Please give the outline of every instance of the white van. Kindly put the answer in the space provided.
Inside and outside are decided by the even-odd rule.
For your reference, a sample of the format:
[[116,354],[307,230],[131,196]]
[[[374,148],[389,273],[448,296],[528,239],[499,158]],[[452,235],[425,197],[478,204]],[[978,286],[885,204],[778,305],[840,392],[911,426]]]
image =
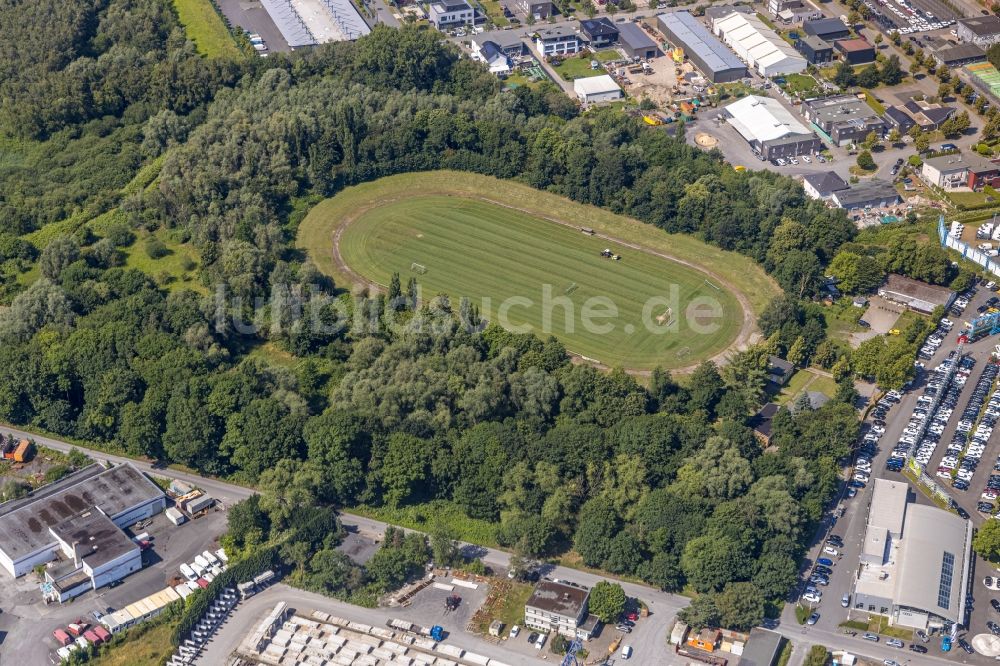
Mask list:
[[624,661],[628,659],[632,656],[633,651],[632,647],[629,645],[622,646],[621,657]]

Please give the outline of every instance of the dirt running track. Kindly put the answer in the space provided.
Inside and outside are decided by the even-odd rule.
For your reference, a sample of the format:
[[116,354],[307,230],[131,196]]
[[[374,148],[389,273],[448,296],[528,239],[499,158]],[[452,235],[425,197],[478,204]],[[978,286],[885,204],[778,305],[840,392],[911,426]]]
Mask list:
[[[719,275],[704,267],[668,254],[649,249],[641,245],[595,230],[594,237],[679,264],[703,274],[717,283],[725,286],[739,303],[743,313],[743,321],[736,337],[727,349],[709,359],[719,365],[725,365],[734,350],[743,350],[763,337],[757,331],[757,318],[746,295]],[[382,199],[378,204],[355,209],[354,214],[341,219],[332,235],[332,258],[339,271],[351,277],[357,285],[366,288],[384,291],[386,286],[374,282],[357,273],[343,259],[340,249],[341,235],[346,228],[365,213],[382,205],[400,201],[402,197]],[[484,195],[456,195],[454,191],[429,188],[420,191],[420,196],[445,196],[476,200],[523,213],[529,216],[580,231],[580,225],[543,215],[532,210],[507,204]],[[594,361],[567,349],[574,363],[585,363],[602,370],[612,370],[609,366]],[[699,363],[671,370],[671,374],[687,374],[693,372]],[[650,376],[652,371],[625,369],[630,375],[645,377]]]

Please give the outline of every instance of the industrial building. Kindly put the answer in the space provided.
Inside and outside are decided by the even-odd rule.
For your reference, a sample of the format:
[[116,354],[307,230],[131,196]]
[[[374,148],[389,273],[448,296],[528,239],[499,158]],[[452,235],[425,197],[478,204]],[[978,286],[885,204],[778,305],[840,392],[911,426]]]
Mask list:
[[624,23],[619,25],[619,46],[626,55],[633,58],[650,59],[660,55],[660,50],[657,44],[646,32],[641,26],[635,23]]
[[115,634],[152,618],[161,613],[172,603],[181,600],[182,596],[172,587],[167,587],[160,591],[136,601],[115,612],[102,617],[101,622],[111,633]]
[[548,632],[554,631],[566,637],[590,639],[600,622],[597,617],[588,613],[589,588],[564,581],[558,582],[543,578],[535,587],[525,606],[525,625],[533,629]]
[[763,76],[770,77],[801,72],[805,70],[808,64],[804,57],[755,15],[734,13],[720,19],[715,20],[713,24],[713,33],[720,38],[750,67]]
[[954,68],[977,63],[982,62],[986,60],[986,54],[984,50],[975,44],[959,44],[961,45],[949,46],[938,49],[932,51],[932,56],[938,65],[949,68]]
[[803,116],[826,134],[835,146],[845,146],[862,142],[873,131],[881,138],[889,128],[886,123],[864,100],[852,95],[836,95],[829,97],[806,100],[802,105]]
[[869,181],[864,181],[851,185],[845,189],[835,191],[831,193],[830,200],[835,206],[853,212],[869,209],[887,208],[900,203],[901,197],[891,182],[873,179]]
[[944,287],[937,286],[896,274],[889,274],[883,286],[879,288],[878,294],[884,298],[901,304],[918,312],[929,314],[938,306],[948,309],[956,296],[955,292]]
[[796,43],[798,49],[810,64],[824,64],[833,60],[833,49],[832,44],[821,38],[811,35],[802,35]]
[[657,20],[659,28],[671,46],[682,49],[684,53],[706,78],[713,83],[722,83],[736,81],[747,76],[746,66],[733,52],[708,31],[693,15],[686,11],[659,14]]
[[821,141],[815,134],[799,121],[783,106],[777,100],[750,95],[725,106],[723,115],[742,137],[748,142],[755,153],[764,160],[815,153],[823,149]]
[[607,75],[579,78],[574,81],[574,92],[583,104],[592,104],[617,100],[622,98],[624,92],[611,76]]
[[855,610],[887,617],[890,625],[925,630],[932,628],[943,629],[953,624],[965,624],[966,593],[969,588],[970,558],[973,527],[971,522],[936,507],[909,502],[909,488],[906,482],[876,478],[851,606]]
[[1000,17],[991,14],[984,16],[977,16],[969,18],[962,18],[957,21],[956,31],[960,40],[966,43],[974,44],[984,49],[988,49],[992,45],[1000,42]]
[[38,565],[48,563],[62,554],[74,567],[62,563],[54,569],[54,575],[73,574],[78,578],[72,588],[85,584],[79,571],[85,573],[91,587],[101,587],[130,573],[135,554],[131,542],[120,529],[163,511],[166,505],[165,494],[132,465],[127,463],[108,469],[94,464],[40,489],[25,498],[0,505],[0,565],[14,577],[22,576]]
[[842,21],[832,18],[820,18],[822,19],[808,20],[803,23],[802,28],[805,34],[819,37],[827,41],[846,38],[850,37],[850,30]]
[[833,47],[841,54],[845,61],[852,65],[857,65],[875,62],[875,49],[873,45],[861,38],[836,40]]
[[276,25],[290,47],[294,48],[337,41],[348,41],[357,39],[370,33],[370,28],[350,0],[261,0],[261,3]]

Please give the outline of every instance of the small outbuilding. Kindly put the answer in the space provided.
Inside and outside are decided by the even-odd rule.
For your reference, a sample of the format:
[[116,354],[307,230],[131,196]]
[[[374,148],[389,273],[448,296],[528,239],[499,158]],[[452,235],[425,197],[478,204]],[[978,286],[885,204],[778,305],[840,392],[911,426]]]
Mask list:
[[582,78],[574,80],[574,92],[583,104],[593,104],[617,100],[623,98],[623,91],[610,75],[601,75],[599,76]]
[[890,274],[882,287],[878,291],[879,295],[887,299],[904,305],[916,311],[927,314],[939,306],[947,309],[955,299],[955,292],[945,287],[937,286],[896,274]]

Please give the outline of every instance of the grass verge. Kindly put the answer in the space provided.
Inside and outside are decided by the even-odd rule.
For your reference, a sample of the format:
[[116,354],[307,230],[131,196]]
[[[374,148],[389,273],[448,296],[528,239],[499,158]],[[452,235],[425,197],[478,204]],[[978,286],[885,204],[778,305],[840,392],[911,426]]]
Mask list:
[[453,530],[459,540],[492,548],[499,548],[497,541],[497,525],[487,521],[470,518],[458,507],[446,501],[439,500],[420,505],[403,507],[395,509],[388,507],[376,507],[360,505],[345,510],[350,513],[414,530],[427,532],[435,521],[441,521]]
[[103,651],[95,658],[86,663],[95,666],[160,666],[172,653],[171,635],[176,622],[165,622],[152,627],[144,631],[139,631],[142,627],[130,632],[123,641],[114,643],[111,647]]
[[180,22],[184,27],[187,35],[196,45],[199,53],[211,58],[219,58],[238,59],[243,57],[242,53],[237,47],[233,37],[209,0],[174,0],[173,4],[177,12]]

